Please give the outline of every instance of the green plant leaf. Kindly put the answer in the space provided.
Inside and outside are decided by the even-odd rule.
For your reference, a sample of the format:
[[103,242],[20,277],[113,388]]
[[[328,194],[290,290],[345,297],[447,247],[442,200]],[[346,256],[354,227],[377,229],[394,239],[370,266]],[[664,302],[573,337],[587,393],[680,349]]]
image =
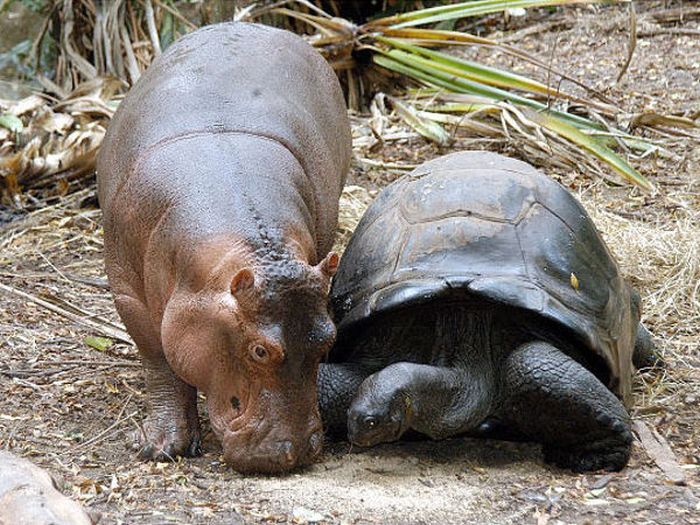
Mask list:
[[[593,93],[601,100],[605,101],[605,104],[588,99],[581,99],[568,95],[573,100],[580,100],[586,105],[594,105],[599,112],[614,114],[617,109],[612,101],[603,94],[570,75],[552,68],[551,64],[544,62],[533,55],[516,47],[501,43],[495,40],[463,32],[420,28],[403,28],[399,29],[387,27],[380,28],[381,36],[400,38],[410,41],[417,45],[426,46],[477,45],[492,49],[496,49],[540,68],[557,78],[565,79],[584,89],[589,93]],[[377,34],[372,35],[376,38]]]
[[[387,52],[379,50],[394,61],[379,60],[377,54],[372,58],[378,64],[435,86],[439,86],[454,92],[475,94],[499,101],[508,101],[521,106],[550,111],[559,117],[570,122],[576,126],[593,129],[603,130],[602,126],[585,118],[550,109],[545,104],[502,89],[471,80],[462,76],[462,72],[457,68],[428,59],[415,54],[396,49]],[[399,70],[396,66],[396,62],[407,66]]]
[[586,150],[608,165],[628,181],[650,191],[655,188],[650,181],[638,172],[622,157],[595,138],[587,134],[568,123],[550,114],[542,112],[524,110],[523,113],[531,120],[537,124],[565,138]]
[[535,80],[503,70],[484,65],[440,52],[428,49],[420,46],[412,45],[404,41],[378,36],[377,40],[395,48],[402,49],[434,60],[438,63],[448,65],[463,72],[463,77],[474,81],[499,87],[520,90],[543,95],[559,96],[557,91]]
[[374,26],[390,26],[396,28],[408,27],[488,14],[503,11],[507,9],[554,6],[580,4],[607,3],[626,3],[630,0],[473,0],[450,5],[434,7],[395,15],[377,20],[367,25]]
[[14,133],[20,133],[24,128],[22,120],[16,116],[10,113],[7,113],[0,115],[0,127],[4,127]]
[[447,131],[438,123],[429,119],[420,117],[412,106],[405,104],[393,97],[388,97],[397,113],[407,124],[422,136],[442,146],[448,145],[450,137]]
[[114,341],[108,338],[97,336],[88,336],[84,338],[83,342],[87,345],[99,351],[103,352],[110,348],[113,345]]

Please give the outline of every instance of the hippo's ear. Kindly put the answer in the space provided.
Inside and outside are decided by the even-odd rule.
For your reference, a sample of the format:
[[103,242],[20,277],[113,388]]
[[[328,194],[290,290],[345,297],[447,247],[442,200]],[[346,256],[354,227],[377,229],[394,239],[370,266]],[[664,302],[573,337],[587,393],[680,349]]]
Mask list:
[[337,252],[331,251],[327,255],[318,265],[320,270],[326,277],[330,278],[336,273],[339,263],[340,258]]
[[232,294],[238,299],[252,291],[255,283],[255,279],[253,271],[249,267],[244,267],[235,274],[232,280],[230,289]]

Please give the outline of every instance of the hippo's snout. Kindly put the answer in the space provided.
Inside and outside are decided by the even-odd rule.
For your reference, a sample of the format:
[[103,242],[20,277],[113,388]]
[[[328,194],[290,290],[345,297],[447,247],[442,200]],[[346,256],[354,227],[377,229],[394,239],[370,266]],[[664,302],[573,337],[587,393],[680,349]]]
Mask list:
[[319,427],[302,438],[286,438],[280,439],[272,432],[261,441],[257,442],[253,439],[242,439],[241,433],[232,433],[224,438],[224,460],[236,470],[243,473],[267,473],[272,474],[286,472],[298,467],[313,463],[321,452],[323,443],[323,434]]

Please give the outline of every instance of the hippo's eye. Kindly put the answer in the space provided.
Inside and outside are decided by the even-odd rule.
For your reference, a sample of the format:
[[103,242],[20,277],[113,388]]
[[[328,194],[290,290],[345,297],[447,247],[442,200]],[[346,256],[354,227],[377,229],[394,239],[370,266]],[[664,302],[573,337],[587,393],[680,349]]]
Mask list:
[[263,346],[258,344],[256,344],[251,347],[250,352],[251,357],[256,361],[263,363],[267,361],[269,357],[269,353],[267,349]]

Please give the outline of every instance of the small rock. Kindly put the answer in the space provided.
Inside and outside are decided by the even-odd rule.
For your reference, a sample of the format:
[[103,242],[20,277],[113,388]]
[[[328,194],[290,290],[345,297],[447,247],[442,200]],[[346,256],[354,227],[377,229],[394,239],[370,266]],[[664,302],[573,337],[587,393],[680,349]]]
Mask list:
[[293,520],[297,523],[316,523],[324,520],[324,515],[309,509],[302,507],[295,507],[292,512]]
[[548,499],[546,495],[530,489],[527,489],[520,492],[519,495],[523,498],[528,500],[542,503],[547,501]]
[[606,487],[613,477],[613,475],[607,474],[609,475],[604,475],[596,480],[592,486],[591,487],[592,490],[602,489],[602,488]]

